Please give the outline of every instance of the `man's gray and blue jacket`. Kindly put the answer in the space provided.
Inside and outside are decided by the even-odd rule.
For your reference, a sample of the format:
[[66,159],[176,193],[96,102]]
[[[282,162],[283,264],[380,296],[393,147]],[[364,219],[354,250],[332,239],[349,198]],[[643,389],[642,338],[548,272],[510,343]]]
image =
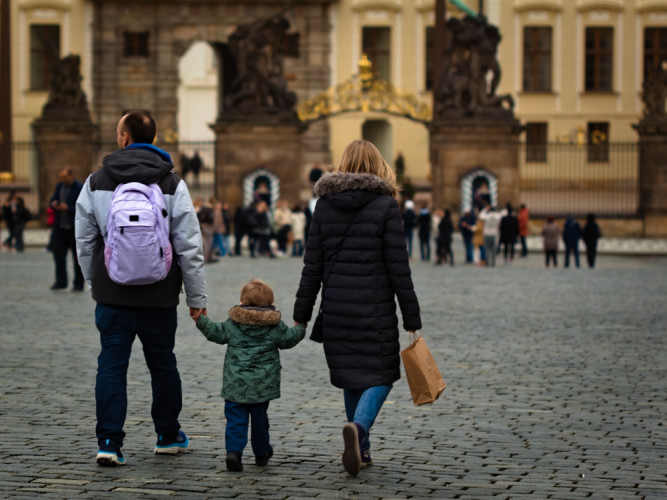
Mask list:
[[[184,285],[187,305],[194,308],[205,308],[207,301],[201,233],[195,211],[185,182],[172,172],[173,166],[167,153],[153,146],[132,145],[135,147],[122,149],[105,157],[101,168],[89,176],[77,200],[75,226],[77,253],[82,272],[90,287],[95,302],[108,305],[140,307],[172,307],[178,304],[182,285]],[[175,258],[167,277],[159,282],[147,285],[120,285],[110,279],[104,261],[104,242],[107,236],[107,220],[109,207],[114,191],[119,183],[139,182],[145,184],[157,183],[164,195],[170,224],[170,238]]]

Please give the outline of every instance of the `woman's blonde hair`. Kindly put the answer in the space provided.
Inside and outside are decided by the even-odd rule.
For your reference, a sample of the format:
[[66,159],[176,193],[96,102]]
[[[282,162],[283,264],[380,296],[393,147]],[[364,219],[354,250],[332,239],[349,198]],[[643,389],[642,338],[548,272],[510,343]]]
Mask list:
[[340,160],[334,168],[334,172],[353,173],[367,173],[376,175],[385,181],[391,186],[393,196],[397,196],[399,189],[394,171],[384,159],[378,149],[371,142],[363,140],[353,140],[345,149]]

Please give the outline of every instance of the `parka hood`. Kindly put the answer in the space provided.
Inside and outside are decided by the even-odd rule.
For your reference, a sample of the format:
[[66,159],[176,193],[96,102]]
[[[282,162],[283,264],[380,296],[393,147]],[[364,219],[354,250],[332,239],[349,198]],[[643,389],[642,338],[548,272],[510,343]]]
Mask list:
[[163,155],[153,149],[133,148],[125,148],[110,154],[105,157],[102,162],[104,171],[114,180],[120,183],[137,182],[148,184],[156,183],[173,169],[173,165],[169,162],[165,160]]
[[336,172],[324,174],[314,187],[315,194],[319,197],[325,197],[330,200],[334,207],[341,210],[357,210],[371,201],[382,195],[387,195],[391,196],[393,191],[391,185],[376,175],[365,173],[347,173]]
[[[239,328],[249,335],[264,335],[266,329],[258,329],[257,326],[264,326],[268,329],[278,324],[281,319],[281,313],[275,309],[248,308],[237,305],[231,308],[229,312],[229,318],[233,321],[238,324]],[[243,328],[248,325],[251,328]]]

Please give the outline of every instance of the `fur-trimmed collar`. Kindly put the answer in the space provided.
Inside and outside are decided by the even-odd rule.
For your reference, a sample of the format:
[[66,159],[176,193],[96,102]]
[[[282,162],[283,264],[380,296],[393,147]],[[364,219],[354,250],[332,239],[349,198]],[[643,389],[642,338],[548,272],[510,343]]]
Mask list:
[[238,305],[229,310],[229,318],[236,323],[248,325],[271,326],[278,324],[281,319],[281,313],[276,310],[261,310],[244,308]]
[[392,195],[393,191],[391,185],[379,177],[375,175],[367,173],[347,173],[335,172],[324,174],[314,186],[314,191],[317,196],[320,197],[330,194],[353,190],[364,190],[376,192],[383,194]]

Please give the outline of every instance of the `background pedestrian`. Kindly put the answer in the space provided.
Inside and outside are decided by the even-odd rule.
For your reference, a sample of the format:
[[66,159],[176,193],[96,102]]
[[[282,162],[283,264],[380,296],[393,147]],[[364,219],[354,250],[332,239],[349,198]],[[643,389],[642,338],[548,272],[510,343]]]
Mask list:
[[526,205],[522,203],[517,217],[518,219],[520,241],[521,243],[521,253],[520,257],[525,257],[528,255],[527,240],[528,233],[529,229],[529,212]]
[[561,232],[553,216],[548,216],[542,230],[543,242],[543,246],[545,254],[545,267],[548,268],[550,264],[550,261],[553,261],[554,268],[558,267],[557,260],[558,244]]
[[582,233],[579,223],[568,214],[564,226],[562,235],[565,248],[564,267],[569,268],[570,254],[573,253],[576,267],[580,268],[579,247],[579,243]]
[[50,206],[54,209],[55,217],[50,243],[55,265],[55,280],[50,290],[65,290],[68,285],[67,262],[67,254],[71,250],[74,273],[74,278],[72,291],[83,291],[84,279],[78,260],[76,249],[75,228],[76,201],[84,185],[74,178],[71,168],[65,167],[59,173],[60,181],[57,185],[50,200]]
[[587,221],[583,230],[583,239],[586,246],[587,260],[589,268],[594,268],[596,259],[598,241],[602,236],[599,226],[596,222],[594,213],[589,213],[587,216]]

